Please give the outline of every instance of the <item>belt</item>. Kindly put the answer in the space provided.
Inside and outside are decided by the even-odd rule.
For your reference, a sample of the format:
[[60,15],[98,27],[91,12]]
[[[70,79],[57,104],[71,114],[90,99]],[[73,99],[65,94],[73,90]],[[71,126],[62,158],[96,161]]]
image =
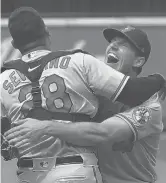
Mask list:
[[[54,158],[56,159],[55,164],[55,166],[66,164],[74,164],[83,163],[83,160],[81,156],[79,155],[75,155],[77,156],[72,156],[60,157]],[[33,168],[33,158],[20,158],[17,163],[17,166],[20,168]]]

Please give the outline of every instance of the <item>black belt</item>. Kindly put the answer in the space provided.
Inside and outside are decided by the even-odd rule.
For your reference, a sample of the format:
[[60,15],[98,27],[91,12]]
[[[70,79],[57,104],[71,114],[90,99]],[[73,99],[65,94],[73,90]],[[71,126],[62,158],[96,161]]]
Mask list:
[[[73,156],[61,157],[57,157],[56,159],[55,166],[59,165],[68,164],[72,164],[83,163],[83,160],[81,156],[77,155],[78,156]],[[32,168],[33,166],[33,159],[31,158],[20,158],[17,163],[17,166],[20,168]]]

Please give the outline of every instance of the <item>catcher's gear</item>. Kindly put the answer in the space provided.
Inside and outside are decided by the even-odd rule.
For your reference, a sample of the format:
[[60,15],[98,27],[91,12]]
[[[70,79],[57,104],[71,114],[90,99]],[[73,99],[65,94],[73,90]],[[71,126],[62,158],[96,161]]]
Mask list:
[[[62,51],[52,52],[45,56],[41,58],[40,58],[34,62],[26,63],[24,62],[20,59],[8,62],[3,65],[2,71],[4,71],[8,69],[15,69],[19,71],[25,75],[32,83],[31,82],[32,88],[31,92],[33,99],[33,106],[24,117],[27,118],[34,118],[40,120],[49,120],[54,119],[58,120],[77,121],[89,121],[90,119],[89,115],[82,114],[76,113],[68,113],[52,112],[42,108],[41,88],[39,82],[39,80],[43,71],[43,70],[48,63],[49,62],[57,58],[68,55],[80,52],[88,54],[88,53],[79,49],[78,50],[66,51]],[[35,67],[38,66],[37,69],[33,70],[34,71],[29,72],[29,68],[33,68]]]
[[9,144],[8,140],[3,136],[4,133],[11,128],[11,124],[9,119],[7,117],[3,117],[2,119],[1,117],[1,155],[5,161],[9,161],[10,160],[18,157],[19,155],[18,149],[15,147]]
[[[64,51],[52,52],[45,56],[31,63],[26,63],[24,62],[20,59],[8,62],[5,63],[1,69],[1,73],[8,69],[15,69],[19,71],[25,75],[31,82],[32,88],[31,92],[33,97],[33,108],[29,110],[27,114],[23,117],[28,118],[34,118],[40,120],[48,120],[55,119],[59,120],[76,121],[88,121],[91,119],[88,115],[76,113],[61,113],[51,112],[43,108],[42,107],[41,89],[39,84],[39,80],[43,71],[44,67],[52,60],[69,54],[73,54],[79,52],[88,53],[81,50],[75,50],[71,51]],[[18,158],[19,157],[19,153],[17,148],[11,145],[3,135],[5,132],[11,128],[11,124],[8,118],[4,117],[1,121],[2,121],[1,146],[1,154],[6,161],[10,160],[14,158]],[[29,68],[32,68],[36,66],[40,66],[38,68],[30,72],[29,73]]]

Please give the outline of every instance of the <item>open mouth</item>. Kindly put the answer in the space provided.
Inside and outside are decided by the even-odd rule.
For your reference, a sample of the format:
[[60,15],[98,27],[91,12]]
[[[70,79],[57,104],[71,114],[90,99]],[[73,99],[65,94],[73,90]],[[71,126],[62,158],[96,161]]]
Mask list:
[[119,59],[115,54],[111,53],[109,53],[107,59],[107,63],[116,63],[120,60]]

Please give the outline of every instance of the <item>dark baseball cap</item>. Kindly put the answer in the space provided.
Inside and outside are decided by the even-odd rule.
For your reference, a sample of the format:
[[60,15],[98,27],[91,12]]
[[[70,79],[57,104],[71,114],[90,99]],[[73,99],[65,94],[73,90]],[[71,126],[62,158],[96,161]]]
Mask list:
[[129,26],[125,28],[120,30],[115,29],[111,28],[108,28],[104,29],[103,34],[105,38],[108,42],[111,42],[113,38],[118,37],[122,37],[126,38],[129,42],[135,46],[145,58],[147,60],[150,54],[151,50],[151,46],[149,41],[148,38],[147,34],[141,30],[132,26]]
[[12,12],[9,18],[8,27],[11,35],[14,41],[17,45],[25,45],[29,43],[33,42],[45,35],[48,34],[48,31],[41,16],[40,15],[36,10],[30,7],[22,7],[17,9]]

